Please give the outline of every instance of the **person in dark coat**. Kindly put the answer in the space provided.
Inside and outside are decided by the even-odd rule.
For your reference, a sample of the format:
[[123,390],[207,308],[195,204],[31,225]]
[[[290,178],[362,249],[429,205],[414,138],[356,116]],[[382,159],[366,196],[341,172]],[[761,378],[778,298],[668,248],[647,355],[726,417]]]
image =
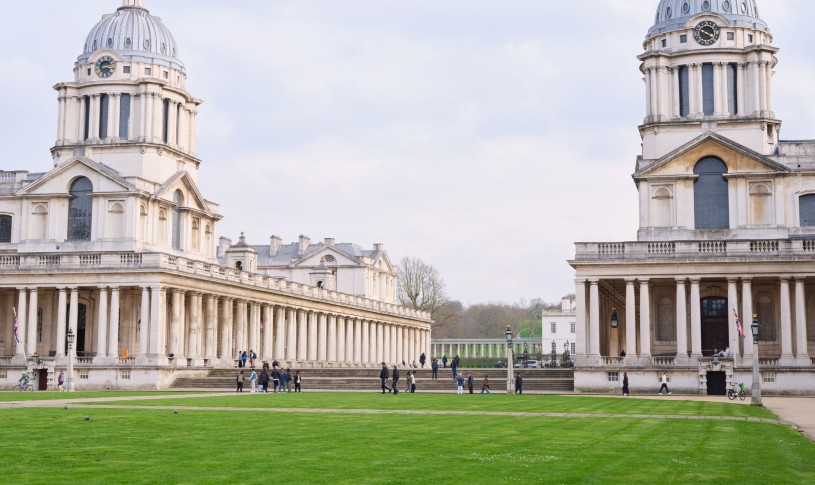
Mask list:
[[425,353],[422,353],[419,360],[420,364],[421,367],[424,368],[426,360],[426,356]]
[[385,394],[386,390],[389,392],[393,391],[388,387],[387,383],[389,376],[387,365],[382,361],[382,369],[380,373],[380,378],[382,390],[382,394]]
[[246,368],[247,361],[248,357],[248,355],[246,351],[243,351],[241,356],[242,366],[242,367]]
[[629,380],[627,375],[624,371],[622,392],[623,396],[629,396]]
[[236,392],[242,392],[243,388],[244,380],[244,374],[242,370],[241,370],[236,378],[237,388]]
[[272,380],[274,388],[274,389],[275,394],[278,390],[279,385],[280,387],[280,372],[278,368],[274,367],[272,371]]
[[431,365],[432,373],[432,380],[437,380],[437,374],[439,366],[438,361],[435,357],[432,361]]
[[518,372],[515,377],[515,394],[522,394],[522,388],[523,382],[522,373]]
[[299,370],[297,371],[295,377],[294,375],[295,392],[301,392],[301,378]]
[[474,380],[472,375],[470,374],[468,374],[467,383],[469,394],[473,394]]
[[268,393],[269,377],[268,373],[266,369],[261,370],[260,379],[260,384],[263,392]]
[[393,393],[394,395],[398,394],[398,390],[397,385],[400,375],[399,376],[399,371],[396,364],[393,366],[392,379],[392,387]]

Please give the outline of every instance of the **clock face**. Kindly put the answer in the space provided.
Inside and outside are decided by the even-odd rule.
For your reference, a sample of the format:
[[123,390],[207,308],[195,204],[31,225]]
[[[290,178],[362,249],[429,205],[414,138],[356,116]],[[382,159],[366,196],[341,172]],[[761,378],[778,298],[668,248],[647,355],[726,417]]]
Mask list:
[[114,59],[108,56],[104,56],[96,61],[95,65],[95,69],[96,75],[102,78],[107,78],[113,75],[115,71],[116,63]]
[[719,27],[713,21],[703,21],[696,26],[694,30],[694,38],[700,45],[709,46],[715,43],[719,39],[720,33]]

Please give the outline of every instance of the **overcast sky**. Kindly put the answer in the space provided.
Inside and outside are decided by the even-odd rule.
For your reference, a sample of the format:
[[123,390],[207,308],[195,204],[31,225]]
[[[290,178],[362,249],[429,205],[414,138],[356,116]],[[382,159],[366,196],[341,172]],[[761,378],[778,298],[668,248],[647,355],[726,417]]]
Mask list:
[[[243,230],[251,244],[266,244],[273,233],[292,243],[302,233],[317,241],[327,237],[368,247],[383,242],[393,261],[413,255],[436,267],[446,281],[449,295],[465,303],[542,298],[551,302],[574,290],[573,273],[566,261],[574,255],[574,241],[635,241],[638,220],[637,193],[630,176],[641,145],[637,128],[644,115],[644,86],[636,57],[656,13],[656,0],[232,0],[146,0],[146,6],[172,30],[189,75],[188,91],[205,101],[198,118],[198,153],[201,158],[200,189],[208,199],[221,204],[220,234],[236,239]],[[0,36],[0,139],[3,149],[1,170],[47,171],[52,165],[49,150],[56,138],[57,100],[52,85],[73,79],[73,65],[93,24],[122,4],[120,0],[4,1]],[[775,78],[774,109],[783,122],[783,139],[815,138],[815,30],[811,26],[815,5],[811,0],[759,0],[759,8],[781,50]]]

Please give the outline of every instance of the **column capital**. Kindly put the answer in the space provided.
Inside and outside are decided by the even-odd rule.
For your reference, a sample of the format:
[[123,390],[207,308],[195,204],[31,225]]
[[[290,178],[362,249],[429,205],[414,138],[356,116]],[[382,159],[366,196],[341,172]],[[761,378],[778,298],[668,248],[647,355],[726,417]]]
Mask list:
[[636,282],[637,278],[624,278],[625,283],[628,285],[634,285]]
[[695,276],[693,277],[689,277],[690,283],[693,285],[697,285],[701,282],[702,278],[702,277]]
[[792,278],[797,282],[805,282],[805,281],[807,278],[807,276],[800,275],[796,275]]
[[793,280],[793,276],[789,275],[781,275],[780,274],[779,279],[782,282],[786,281],[789,282],[792,278]]
[[585,284],[588,280],[585,278],[577,278],[574,280],[575,284]]
[[678,285],[680,284],[683,286],[688,278],[686,277],[675,277],[675,280]]

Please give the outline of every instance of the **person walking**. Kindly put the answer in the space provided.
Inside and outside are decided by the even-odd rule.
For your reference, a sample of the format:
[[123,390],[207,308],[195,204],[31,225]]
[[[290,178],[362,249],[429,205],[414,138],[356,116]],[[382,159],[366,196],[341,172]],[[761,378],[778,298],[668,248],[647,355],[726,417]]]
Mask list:
[[286,384],[287,392],[291,392],[291,387],[293,380],[294,379],[291,371],[288,367],[286,370]]
[[662,395],[662,391],[664,388],[668,395],[672,394],[667,385],[668,379],[667,373],[663,372],[663,374],[661,378],[661,386],[659,391],[659,395]]
[[58,385],[58,388],[60,392],[65,392],[64,385],[64,375],[63,371],[60,371],[57,381]]
[[243,351],[238,351],[237,360],[238,367],[241,368],[244,366],[243,363],[242,356],[243,358]]
[[412,371],[408,371],[406,378],[406,387],[405,392],[410,394],[411,390],[412,380],[412,376],[413,372]]
[[281,368],[279,374],[279,388],[281,393],[286,392],[286,383],[288,376],[286,370]]
[[469,394],[473,394],[474,382],[474,380],[472,374],[468,374],[467,381],[467,385],[469,392]]
[[301,378],[299,370],[296,373],[295,378],[294,376],[295,391],[297,393],[301,392]]
[[459,375],[456,379],[457,383],[457,394],[461,395],[463,393],[464,379],[463,375]]
[[252,350],[250,350],[249,356],[251,369],[252,368],[255,369],[255,361],[257,356],[255,352]]
[[262,369],[260,376],[259,383],[260,381],[259,387],[259,391],[257,392],[263,392],[268,393],[269,377],[269,375],[266,369]]
[[522,389],[523,381],[522,374],[523,373],[519,372],[516,374],[515,381],[515,394],[521,395],[522,393]]
[[398,389],[397,384],[400,377],[399,372],[397,365],[393,365],[392,378],[392,387],[393,393],[394,395],[398,394]]
[[424,352],[420,355],[419,361],[421,368],[424,368],[426,360],[426,356]]
[[386,389],[389,393],[392,391],[390,387],[388,387],[387,383],[389,376],[388,368],[385,362],[381,362],[382,368],[380,375],[380,379],[382,390],[382,394],[386,394]]
[[248,359],[248,355],[246,351],[243,351],[241,356],[242,366],[244,368],[246,368],[247,361]]
[[274,388],[274,393],[277,393],[280,383],[280,372],[278,368],[274,366],[272,373],[272,380]]
[[627,372],[624,372],[623,381],[622,392],[623,396],[629,396],[629,380],[627,374]]
[[457,376],[457,369],[459,361],[458,355],[457,355],[452,359],[451,364],[451,369],[454,380]]
[[237,388],[236,392],[241,392],[242,394],[243,389],[244,379],[244,375],[243,370],[241,370],[238,375],[236,379],[237,384]]
[[432,375],[432,380],[437,380],[437,374],[439,366],[438,361],[435,357],[432,361],[431,365]]
[[487,393],[488,394],[492,394],[490,393],[488,375],[485,374],[482,384],[481,394]]
[[412,373],[411,371],[410,384],[410,393],[415,393],[416,389],[416,378],[415,371],[413,371]]
[[447,362],[448,360],[446,355],[447,354],[443,355],[442,360],[443,367],[446,368],[447,366]]
[[251,391],[249,392],[255,393],[257,390],[257,374],[254,369],[253,369],[250,375],[250,385]]

